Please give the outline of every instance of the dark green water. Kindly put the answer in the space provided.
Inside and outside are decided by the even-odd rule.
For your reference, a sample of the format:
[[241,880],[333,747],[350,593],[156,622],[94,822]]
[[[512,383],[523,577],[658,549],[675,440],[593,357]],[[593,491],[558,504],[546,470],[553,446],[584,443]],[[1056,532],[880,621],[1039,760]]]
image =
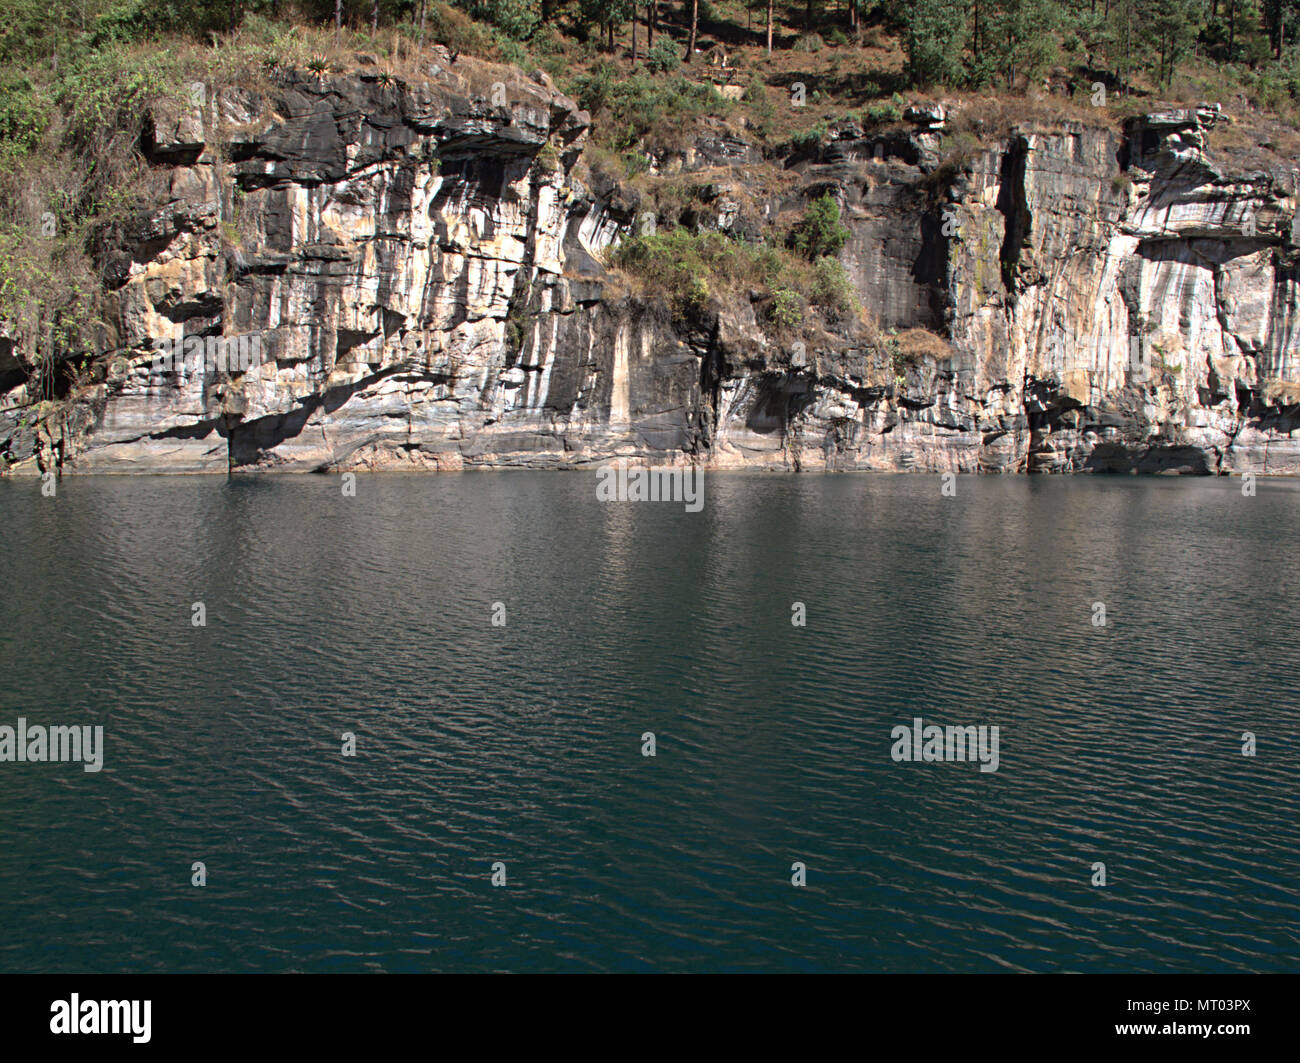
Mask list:
[[[709,475],[703,513],[675,505],[596,502],[594,473],[361,476],[353,499],[331,478],[69,478],[49,500],[34,481],[0,482],[4,593],[0,601],[1,724],[103,724],[105,769],[91,774],[72,764],[0,763],[0,971],[563,970],[1211,971],[1300,969],[1300,681],[1297,677],[1300,485],[1263,481],[1253,499],[1228,480],[960,478],[954,499],[930,476]],[[891,761],[891,729],[920,714],[927,722],[1000,726],[1000,769]],[[358,756],[340,756],[341,732],[356,732]],[[791,626],[791,602],[806,603],[807,628]],[[658,756],[641,756],[642,732],[657,733]],[[1242,731],[1257,734],[1258,756],[1242,756]],[[1108,885],[1091,886],[1093,861],[1106,862]],[[493,861],[507,864],[507,886],[490,885]],[[807,864],[807,886],[791,886],[792,862]],[[196,860],[207,863],[208,885],[189,884]],[[194,601],[206,604],[207,627],[190,625]],[[1092,626],[1094,601],[1105,602],[1108,625]],[[490,625],[495,601],[506,604],[506,627]]]

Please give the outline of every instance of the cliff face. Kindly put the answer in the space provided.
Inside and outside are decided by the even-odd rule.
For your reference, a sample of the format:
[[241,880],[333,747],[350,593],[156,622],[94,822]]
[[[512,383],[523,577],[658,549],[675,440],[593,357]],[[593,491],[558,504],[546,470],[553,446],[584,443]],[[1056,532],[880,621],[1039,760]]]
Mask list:
[[[605,247],[646,218],[636,195],[579,164],[588,118],[546,81],[468,59],[446,59],[418,86],[368,74],[292,81],[264,91],[224,90],[191,110],[156,114],[145,148],[159,181],[158,206],[119,238],[103,272],[116,352],[106,381],[74,399],[57,434],[25,427],[13,393],[0,411],[0,446],[15,471],[214,471],[584,464],[618,455],[726,466],[1053,471],[1057,470],[1300,473],[1300,342],[1295,168],[1232,173],[1209,159],[1204,141],[1215,110],[1148,115],[1118,132],[1066,124],[985,138],[961,160],[941,159],[942,108],[911,112],[909,130],[870,135],[848,122],[814,156],[766,163],[741,137],[719,130],[662,165],[697,173],[704,191],[692,221],[740,233],[829,189],[852,235],[841,256],[862,304],[886,332],[865,342],[859,330],[800,344],[766,334],[749,299],[680,321],[660,302],[630,296],[600,264]],[[154,348],[179,336],[257,336],[261,362],[234,374],[198,363],[160,368]]]
[[[893,393],[863,388],[843,357],[821,361],[822,385],[802,426],[805,441],[842,427],[828,453],[837,464],[925,468],[1295,473],[1300,467],[1296,440],[1298,375],[1296,170],[1225,172],[1206,159],[1206,132],[1221,116],[1208,108],[1145,116],[1128,124],[1123,135],[1084,127],[1024,131],[981,147],[949,178],[933,155],[935,136],[921,126],[911,139],[923,177],[905,161],[875,159],[880,143],[869,140],[836,143],[805,174],[836,183],[850,207],[855,238],[847,254],[863,298],[887,325],[924,325],[948,336],[949,353],[906,366]],[[943,177],[934,193],[917,201],[911,191]],[[939,126],[946,117],[934,110],[916,118]]]

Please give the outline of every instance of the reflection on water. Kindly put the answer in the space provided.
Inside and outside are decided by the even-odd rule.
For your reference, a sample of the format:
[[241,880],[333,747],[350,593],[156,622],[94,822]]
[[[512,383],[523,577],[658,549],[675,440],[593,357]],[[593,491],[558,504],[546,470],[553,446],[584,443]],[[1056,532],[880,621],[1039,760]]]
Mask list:
[[[103,724],[105,769],[0,762],[0,970],[1222,970],[1293,970],[1300,959],[1300,809],[1296,773],[1297,485],[1263,481],[1254,499],[1222,480],[959,478],[957,498],[942,498],[935,476],[710,474],[700,514],[676,504],[598,503],[592,472],[361,477],[353,499],[331,478],[69,478],[50,501],[34,482],[0,482],[0,530],[6,542],[0,657],[6,681],[0,723]],[[890,730],[914,719],[1001,728],[1000,768],[892,762]],[[1258,734],[1258,756],[1241,756],[1242,732]],[[358,756],[340,756],[342,732],[356,733]],[[490,886],[492,862],[506,863],[508,886]],[[807,887],[790,885],[793,862],[807,864]],[[191,887],[191,864],[202,860],[209,885]],[[1090,885],[1095,860],[1107,864],[1107,887]],[[190,626],[192,603],[205,603],[207,627]],[[658,756],[641,756],[643,732],[655,732]],[[792,602],[806,604],[807,627],[792,626]],[[492,603],[505,604],[506,627],[491,626]],[[1092,626],[1093,602],[1105,603],[1107,626]]]

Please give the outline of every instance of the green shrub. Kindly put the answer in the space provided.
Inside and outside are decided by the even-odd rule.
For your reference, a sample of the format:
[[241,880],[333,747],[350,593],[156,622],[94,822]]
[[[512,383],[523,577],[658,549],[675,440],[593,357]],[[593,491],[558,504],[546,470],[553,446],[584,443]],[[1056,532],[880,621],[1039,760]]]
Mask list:
[[808,205],[803,219],[793,228],[790,238],[790,245],[803,256],[814,261],[823,256],[836,256],[850,237],[850,231],[841,224],[839,204],[828,192]]
[[858,303],[855,292],[846,271],[838,259],[823,255],[814,262],[814,277],[811,292],[813,302],[827,310],[835,317],[846,317],[858,309]]
[[814,32],[799,36],[792,47],[796,51],[806,53],[816,53],[821,51],[824,46],[824,40],[818,33]]
[[122,49],[109,49],[89,53],[75,66],[62,75],[57,90],[57,101],[67,114],[69,139],[73,146],[80,146],[103,138],[118,130],[134,133],[141,129],[149,103],[161,97],[183,93],[176,62],[166,52],[144,55],[129,54]]
[[767,242],[748,243],[719,232],[694,232],[680,227],[628,237],[614,249],[611,264],[637,277],[651,289],[663,294],[678,314],[700,310],[714,298],[734,301],[747,291],[770,290],[762,319],[779,329],[792,329],[804,324],[810,304],[837,320],[857,312],[858,305],[850,283],[840,263],[825,257],[812,265],[788,250]]
[[549,139],[540,148],[536,157],[536,162],[540,170],[545,173],[553,173],[561,169],[561,162],[558,151],[553,143]]
[[534,0],[470,0],[465,5],[470,15],[476,19],[490,24],[500,31],[505,37],[515,41],[527,40],[537,28],[540,18],[540,10]]
[[773,130],[777,112],[767,92],[767,85],[757,73],[751,75],[742,98],[749,108],[751,117],[751,127],[763,138],[770,136]]
[[822,120],[812,127],[795,133],[791,139],[791,146],[795,151],[811,150],[821,145],[825,140],[829,132],[829,127],[826,120]]
[[1001,74],[1000,56],[985,53],[977,57],[968,55],[963,61],[961,74],[953,79],[969,88],[978,90],[995,82]]
[[500,60],[513,65],[522,67],[529,65],[529,55],[527,50],[521,43],[502,33],[496,33],[494,43]]
[[469,18],[464,12],[456,9],[445,3],[433,2],[428,5],[426,14],[428,38],[454,51],[477,56],[486,56],[494,50],[494,35],[485,27]]
[[879,101],[868,106],[863,113],[864,123],[871,125],[883,125],[898,122],[902,117],[902,112],[898,105],[890,101]]
[[49,121],[49,100],[43,93],[34,88],[31,82],[25,77],[9,72],[0,77],[0,141],[12,145],[13,150],[20,154],[25,154],[36,148]]
[[906,384],[906,377],[907,361],[899,340],[895,337],[891,337],[886,344],[886,352],[889,359],[891,371],[897,385],[902,386]]
[[666,73],[676,70],[681,64],[681,55],[677,46],[671,38],[662,34],[647,53],[645,61],[648,69],[657,73]]
[[710,277],[727,276],[742,251],[740,245],[719,233],[695,234],[686,229],[677,228],[629,237],[618,246],[613,255],[613,263],[664,291],[676,312],[689,312],[702,308],[711,296]]
[[681,75],[667,76],[639,73],[625,79],[611,63],[597,64],[593,71],[573,79],[568,90],[593,117],[597,142],[619,151],[627,150],[647,138],[662,146],[680,143],[689,133],[689,125],[700,116],[725,114],[730,104],[712,86],[698,84]]
[[767,318],[777,327],[790,329],[795,328],[802,324],[804,315],[804,303],[798,292],[788,288],[781,288],[774,291],[767,309]]
[[630,149],[623,152],[620,157],[623,163],[626,177],[632,178],[649,171],[652,162],[645,153],[640,151]]

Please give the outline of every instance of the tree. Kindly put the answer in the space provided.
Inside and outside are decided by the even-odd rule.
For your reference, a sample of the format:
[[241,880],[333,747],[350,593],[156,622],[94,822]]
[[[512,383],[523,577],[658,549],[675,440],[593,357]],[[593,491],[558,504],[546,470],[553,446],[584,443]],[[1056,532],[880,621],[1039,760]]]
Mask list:
[[[461,0],[470,15],[495,26],[504,34],[514,40],[526,40],[533,34],[541,20],[537,0]],[[608,12],[612,5],[622,11],[631,0],[615,0],[615,4],[601,4],[598,9]],[[591,21],[599,21],[602,26],[606,24],[604,19],[594,18]],[[583,7],[586,14],[589,6],[584,3]],[[625,15],[620,15],[620,23]]]
[[841,222],[841,212],[837,200],[829,193],[825,193],[807,205],[804,216],[791,230],[789,242],[791,247],[812,261],[824,256],[837,256],[852,234]]
[[692,61],[697,37],[698,21],[698,0],[692,0],[691,24],[685,59],[684,61],[688,63]]
[[987,7],[986,34],[994,49],[1008,89],[1014,87],[1018,76],[1033,77],[1048,64],[1055,53],[1054,30],[1057,9],[1046,0],[998,0]]
[[1138,8],[1139,0],[1108,0],[1110,29],[1105,41],[1106,56],[1114,65],[1116,79],[1122,91],[1127,92],[1130,74],[1136,27],[1140,25],[1142,16]]
[[[589,25],[595,25],[599,27],[605,39],[605,45],[608,50],[614,51],[615,31],[630,17],[635,18],[635,0],[581,0],[580,11],[583,21]],[[495,0],[501,4],[508,0]],[[518,3],[522,0],[510,0],[510,2]]]
[[1066,24],[1084,55],[1084,66],[1089,70],[1093,69],[1099,56],[1108,55],[1112,29],[1104,9],[1097,11],[1095,0],[1088,9],[1079,11]]
[[940,84],[952,80],[958,72],[962,41],[965,31],[964,0],[902,0],[900,13],[904,28],[904,48],[906,55],[906,73],[914,86]]
[[1199,30],[1201,7],[1199,0],[1147,0],[1141,25],[1140,39],[1144,47],[1156,60],[1155,76],[1158,84],[1170,85],[1177,63],[1191,50]]

